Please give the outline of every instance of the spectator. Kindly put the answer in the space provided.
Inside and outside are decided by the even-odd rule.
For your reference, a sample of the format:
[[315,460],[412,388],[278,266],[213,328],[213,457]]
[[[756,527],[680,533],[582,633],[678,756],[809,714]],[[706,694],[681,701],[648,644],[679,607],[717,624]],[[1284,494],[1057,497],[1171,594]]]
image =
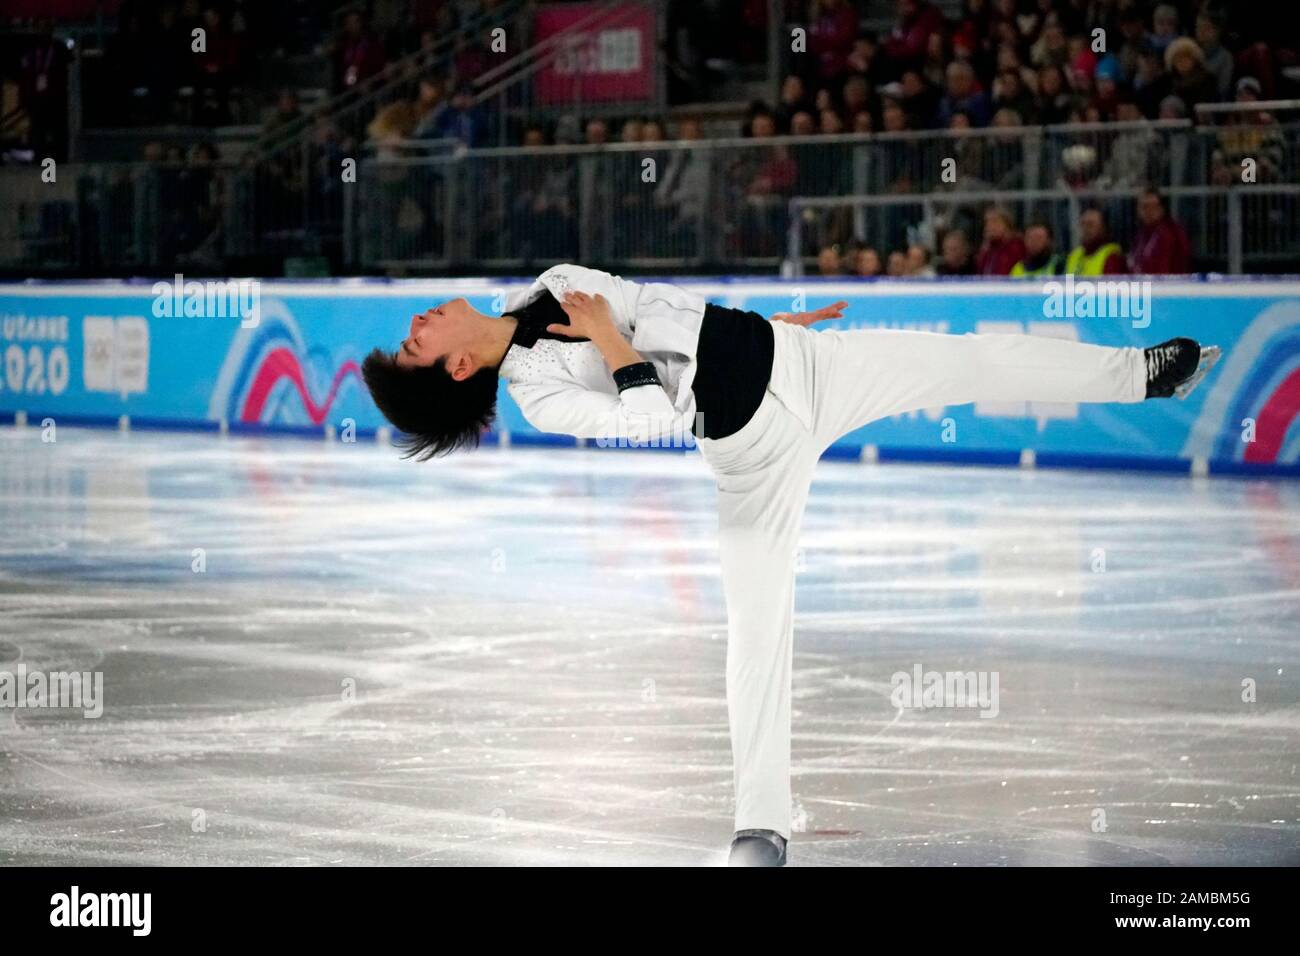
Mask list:
[[1081,244],[1072,251],[1066,261],[1065,272],[1074,275],[1091,276],[1123,274],[1127,271],[1123,251],[1118,244],[1110,241],[1107,220],[1100,209],[1094,207],[1086,209],[1080,216],[1079,225]]
[[[1180,97],[1170,94],[1160,101],[1157,117],[1160,120],[1179,120],[1188,118],[1187,106]],[[1141,118],[1140,111],[1137,118]]]
[[[1256,182],[1276,182],[1282,178],[1287,150],[1286,140],[1273,115],[1266,110],[1234,114],[1217,138],[1217,143],[1211,159],[1211,178],[1216,185],[1233,185],[1245,182],[1247,169],[1252,169]],[[1248,76],[1237,80],[1236,103],[1258,103],[1262,86],[1254,77]]]
[[362,13],[353,9],[345,15],[341,32],[335,41],[334,58],[334,84],[336,92],[348,90],[376,75],[385,67],[386,59],[381,42],[366,27]]
[[[655,205],[670,212],[671,218],[668,224],[668,236],[674,248],[684,250],[684,255],[696,248],[700,237],[700,226],[707,219],[709,207],[710,165],[708,155],[696,149],[673,149],[670,153],[661,178],[655,189]],[[694,142],[703,138],[702,124],[696,118],[685,118],[678,125],[676,139],[682,142]]]
[[799,111],[792,116],[790,130],[790,134],[794,136],[807,136],[817,134],[817,126],[815,121],[810,113],[806,111]]
[[1008,69],[1001,72],[993,82],[993,106],[997,111],[1012,110],[1024,122],[1033,122],[1037,119],[1036,108],[1032,95],[1025,89],[1019,72],[1014,69]]
[[1158,54],[1162,54],[1180,37],[1179,24],[1179,17],[1177,8],[1170,4],[1163,4],[1156,7],[1153,16],[1153,30],[1147,39],[1148,46]]
[[987,126],[991,118],[991,105],[988,95],[979,85],[973,68],[967,62],[955,61],[948,66],[946,73],[946,94],[939,103],[938,120],[941,126],[950,126],[952,118],[956,113],[964,113],[975,127]]
[[[412,139],[433,139],[439,137],[441,118],[447,108],[442,82],[432,77],[425,77],[420,80],[415,101],[415,110],[419,118],[412,133]],[[525,135],[532,131],[536,128],[530,128]]]
[[418,119],[414,104],[405,100],[398,100],[379,110],[367,127],[367,135],[382,157],[391,158],[401,155],[400,147],[414,132]]
[[870,99],[870,88],[865,78],[858,76],[852,76],[845,82],[842,93],[843,111],[844,115],[851,117],[868,108]]
[[1058,124],[1065,121],[1074,105],[1073,97],[1066,88],[1063,74],[1060,68],[1053,64],[1040,67],[1037,78],[1036,112],[1040,122],[1046,125]]
[[[777,253],[782,236],[787,197],[791,194],[798,177],[798,167],[788,147],[778,142],[761,150],[756,166],[750,164],[742,175],[745,210],[742,226],[746,251],[754,255],[772,255]],[[771,114],[759,113],[751,121],[751,135],[756,140],[771,140],[776,134],[775,121]]]
[[279,91],[275,105],[267,114],[262,125],[263,133],[269,133],[281,127],[291,124],[302,116],[297,92],[290,88],[284,88]]
[[605,145],[608,141],[609,132],[607,123],[603,120],[598,118],[593,118],[586,123],[585,132],[585,143],[588,145]]
[[1194,111],[1197,104],[1214,101],[1217,96],[1216,78],[1206,69],[1203,50],[1190,38],[1179,38],[1171,43],[1165,51],[1165,63],[1171,79],[1171,92],[1182,99],[1190,111]]
[[880,47],[874,34],[861,34],[855,41],[847,62],[847,68],[853,74],[863,77],[872,87],[877,87],[889,81],[888,67],[884,57],[880,55]]
[[900,250],[895,250],[890,252],[887,261],[886,274],[890,277],[896,278],[907,275],[907,259],[904,253]]
[[946,80],[946,69],[948,64],[954,61],[945,35],[941,30],[930,35],[929,42],[925,57],[919,69],[922,76],[928,83],[937,88],[944,87]]
[[940,92],[925,79],[922,73],[916,70],[909,70],[904,72],[898,85],[899,100],[908,115],[908,127],[914,129],[926,129],[934,126],[940,98]]
[[1011,277],[1027,277],[1054,276],[1062,273],[1062,259],[1054,250],[1054,237],[1052,227],[1044,221],[1036,221],[1027,228],[1024,235],[1025,257],[1011,269]]
[[1094,185],[1101,188],[1133,188],[1149,181],[1156,172],[1163,167],[1165,156],[1164,140],[1158,132],[1142,122],[1143,118],[1135,102],[1126,95],[1117,106],[1117,120],[1133,126],[1115,136],[1111,144],[1110,157]]
[[1069,49],[1066,34],[1054,14],[1050,14],[1038,39],[1030,48],[1030,60],[1036,67],[1054,66],[1064,69],[1070,61]]
[[1137,208],[1139,227],[1132,244],[1131,272],[1142,275],[1184,275],[1191,271],[1190,243],[1183,227],[1169,216],[1164,199],[1155,188],[1146,188],[1139,197]]
[[1132,83],[1137,74],[1139,56],[1148,49],[1142,11],[1135,4],[1122,9],[1119,20],[1119,41],[1116,51],[1120,64],[1123,78],[1127,83]]
[[447,107],[440,112],[436,119],[434,126],[438,138],[457,140],[468,149],[480,144],[486,120],[474,104],[473,98],[467,87],[452,91]]
[[858,249],[854,255],[854,273],[860,277],[877,277],[882,274],[883,268],[879,253],[874,247],[865,246]]
[[893,99],[887,99],[883,101],[882,114],[882,124],[884,132],[903,132],[909,128],[909,119],[899,100]]
[[808,31],[808,49],[816,65],[817,75],[823,80],[831,80],[843,75],[858,32],[857,12],[848,0],[813,0],[810,12],[810,23]]
[[1162,56],[1150,50],[1144,50],[1138,55],[1137,70],[1132,85],[1136,100],[1144,116],[1153,118],[1157,115],[1161,102],[1172,93],[1172,80],[1163,68]]
[[1120,74],[1120,66],[1117,58],[1108,55],[1098,62],[1093,75],[1093,92],[1092,105],[1103,119],[1108,121],[1115,119],[1123,93],[1119,88]]
[[961,229],[951,229],[943,236],[941,258],[935,273],[940,276],[966,276],[975,274],[975,270],[969,240]]
[[994,206],[988,208],[984,215],[984,242],[977,256],[976,273],[985,276],[1004,276],[1010,274],[1014,266],[1025,257],[1026,251],[1024,243],[1016,232],[1010,214],[1005,210]]
[[819,132],[824,135],[834,135],[844,132],[844,126],[843,121],[838,112],[831,109],[825,109],[821,113],[819,125]]
[[626,119],[623,123],[620,129],[620,141],[623,143],[637,143],[642,141],[643,135],[643,121],[635,117]]
[[843,276],[843,261],[839,247],[834,245],[826,245],[819,251],[817,260],[819,273],[823,276]]
[[889,37],[884,44],[885,53],[900,71],[910,68],[919,69],[930,49],[931,37],[936,34],[942,35],[944,20],[942,13],[928,0],[897,0],[896,6],[897,18]]
[[[932,278],[937,274],[930,262],[930,251],[925,247],[917,242],[909,246],[904,258],[904,274],[910,277],[923,278]],[[895,254],[890,255],[891,262]],[[891,275],[895,274],[891,271]]]
[[812,104],[807,95],[804,81],[800,76],[792,74],[786,77],[781,85],[780,100],[776,109],[776,117],[780,131],[785,132],[791,129],[793,117],[797,113],[809,110]]
[[[1016,129],[1024,126],[1021,115],[1015,109],[1009,108],[1001,108],[994,115],[991,126],[995,128],[1008,129]],[[1017,147],[1021,144],[1017,142],[1012,145]]]
[[1223,20],[1221,14],[1206,7],[1198,14],[1195,29],[1196,40],[1203,54],[1205,67],[1215,80],[1216,100],[1226,100],[1230,92],[1234,67],[1233,57],[1222,45]]

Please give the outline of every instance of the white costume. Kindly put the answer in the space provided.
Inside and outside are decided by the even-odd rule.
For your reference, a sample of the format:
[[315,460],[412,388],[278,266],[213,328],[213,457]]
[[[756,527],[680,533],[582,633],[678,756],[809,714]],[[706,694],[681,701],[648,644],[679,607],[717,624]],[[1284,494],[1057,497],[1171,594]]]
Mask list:
[[[979,401],[1138,402],[1145,398],[1146,370],[1142,349],[1105,347],[1030,335],[955,335],[889,330],[816,330],[775,321],[775,353],[768,388],[755,414],[740,430],[724,438],[697,441],[719,488],[719,540],[728,625],[726,689],[734,763],[735,829],[771,829],[788,839],[791,831],[790,744],[795,552],[800,525],[815,465],[824,451],[838,438],[874,420],[904,412]],[[667,284],[640,285],[594,270],[564,264],[547,271],[512,308],[547,286],[559,299],[568,287],[608,299],[617,327],[659,374],[662,385],[642,385],[619,392],[592,343],[537,342],[542,350],[511,348],[500,370],[525,417],[540,430],[597,438],[623,427],[644,437],[666,426],[679,427],[695,413],[690,384],[695,372],[695,347],[705,303],[699,296]]]

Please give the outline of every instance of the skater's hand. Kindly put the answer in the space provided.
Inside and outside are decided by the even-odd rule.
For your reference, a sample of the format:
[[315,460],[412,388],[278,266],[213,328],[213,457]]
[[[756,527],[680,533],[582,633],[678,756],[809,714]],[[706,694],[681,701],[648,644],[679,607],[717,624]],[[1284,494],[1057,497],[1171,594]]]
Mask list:
[[548,331],[570,337],[583,337],[596,341],[605,333],[614,329],[612,315],[608,301],[599,294],[593,296],[577,291],[570,291],[565,293],[560,305],[570,320],[570,325],[554,324],[548,325]]
[[779,321],[804,326],[808,326],[820,321],[842,318],[842,310],[847,308],[849,303],[845,301],[841,301],[809,312],[791,313],[776,313],[771,316],[772,321]]

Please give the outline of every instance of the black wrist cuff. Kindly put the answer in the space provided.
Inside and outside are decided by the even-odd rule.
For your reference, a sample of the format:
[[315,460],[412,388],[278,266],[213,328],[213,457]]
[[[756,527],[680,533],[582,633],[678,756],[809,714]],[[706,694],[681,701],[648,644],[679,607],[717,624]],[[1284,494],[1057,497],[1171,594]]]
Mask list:
[[613,378],[620,393],[626,389],[646,385],[659,385],[660,383],[657,373],[652,363],[648,361],[631,364],[618,369],[613,372]]

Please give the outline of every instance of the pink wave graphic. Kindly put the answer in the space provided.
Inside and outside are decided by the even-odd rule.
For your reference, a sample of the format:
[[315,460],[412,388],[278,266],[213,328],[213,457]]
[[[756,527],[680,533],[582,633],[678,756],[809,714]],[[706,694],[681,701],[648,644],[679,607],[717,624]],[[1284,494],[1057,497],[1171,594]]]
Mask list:
[[336,371],[328,394],[323,403],[317,404],[308,390],[298,357],[288,348],[280,347],[269,353],[259,367],[247,395],[240,416],[241,421],[248,423],[259,422],[272,391],[281,379],[288,378],[294,385],[313,425],[323,425],[341,385],[348,374],[361,378],[360,369],[355,361],[348,360]]
[[1291,372],[1267,400],[1256,417],[1256,442],[1247,445],[1243,457],[1246,462],[1270,463],[1276,461],[1289,427],[1300,412],[1300,369]]

